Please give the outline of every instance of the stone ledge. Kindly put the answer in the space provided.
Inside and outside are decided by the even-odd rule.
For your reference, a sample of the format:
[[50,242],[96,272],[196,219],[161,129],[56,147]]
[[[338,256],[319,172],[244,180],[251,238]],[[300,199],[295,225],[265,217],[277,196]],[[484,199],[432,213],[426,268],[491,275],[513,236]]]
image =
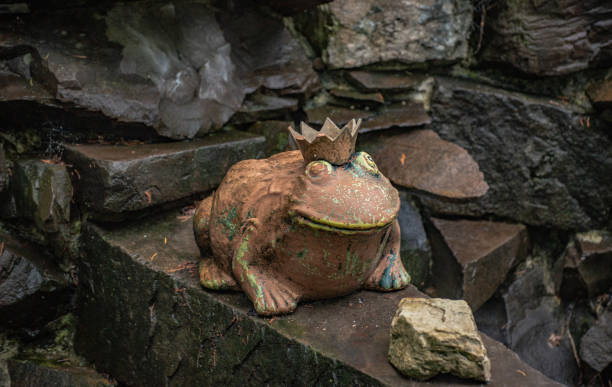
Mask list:
[[[191,222],[172,212],[119,229],[109,230],[93,225],[87,226],[82,241],[84,256],[81,262],[76,346],[78,352],[94,363],[99,371],[109,373],[120,382],[132,385],[216,385],[220,383],[262,385],[400,385],[417,386],[428,384],[459,385],[466,383],[450,376],[437,377],[426,384],[402,377],[387,361],[390,323],[399,301],[404,297],[424,296],[413,287],[399,292],[385,293],[362,291],[346,297],[300,305],[295,314],[266,319],[252,315],[250,303],[242,293],[221,293],[206,291],[200,287],[197,275],[198,251],[193,238]],[[492,365],[492,380],[489,386],[559,385],[519,360],[518,356],[499,343],[483,335]]]
[[77,197],[91,212],[94,219],[109,221],[127,219],[131,212],[188,197],[194,194],[211,190],[220,183],[228,169],[238,161],[263,155],[265,146],[265,138],[244,132],[228,131],[212,134],[205,138],[189,142],[177,142],[135,145],[71,145],[66,147],[65,159],[75,167],[79,178],[77,182]]

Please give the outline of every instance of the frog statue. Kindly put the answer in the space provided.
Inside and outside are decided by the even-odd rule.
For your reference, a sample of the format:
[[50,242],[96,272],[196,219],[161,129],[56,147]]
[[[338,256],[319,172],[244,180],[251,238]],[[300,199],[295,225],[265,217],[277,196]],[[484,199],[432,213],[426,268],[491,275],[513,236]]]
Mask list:
[[360,121],[352,120],[341,130],[328,118],[319,133],[302,122],[301,135],[289,126],[289,131],[301,150],[280,153],[266,159],[242,161],[232,166],[214,194],[201,202],[194,216],[194,234],[202,255],[199,272],[202,285],[208,289],[244,291],[260,315],[275,315],[293,312],[299,301],[338,297],[362,288],[384,291],[398,290],[408,286],[410,278],[400,259],[400,229],[397,219],[400,203],[398,192],[380,172],[371,157],[365,152],[353,153]]

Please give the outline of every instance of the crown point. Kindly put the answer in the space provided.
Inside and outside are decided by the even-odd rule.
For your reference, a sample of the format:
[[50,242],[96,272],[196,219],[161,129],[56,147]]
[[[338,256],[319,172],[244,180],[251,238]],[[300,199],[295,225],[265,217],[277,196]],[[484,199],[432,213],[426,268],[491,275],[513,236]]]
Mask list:
[[290,133],[294,139],[300,150],[306,163],[316,160],[323,159],[333,164],[340,165],[346,163],[354,152],[355,148],[356,139],[361,120],[356,121],[352,119],[341,129],[331,120],[327,117],[320,131],[315,130],[303,122],[301,124],[301,134],[297,133],[291,126],[288,128]]

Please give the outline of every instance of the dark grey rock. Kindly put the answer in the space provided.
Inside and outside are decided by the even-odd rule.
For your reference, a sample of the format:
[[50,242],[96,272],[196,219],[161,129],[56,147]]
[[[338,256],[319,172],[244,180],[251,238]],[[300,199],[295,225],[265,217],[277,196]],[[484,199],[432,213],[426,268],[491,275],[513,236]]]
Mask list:
[[298,102],[295,98],[286,98],[263,94],[256,93],[251,95],[247,96],[238,112],[231,118],[231,123],[238,124],[251,123],[262,120],[275,120],[283,119],[291,121],[291,113],[297,110]]
[[[389,293],[363,291],[344,297],[299,306],[295,313],[270,319],[257,317],[250,313],[251,304],[242,293],[205,291],[199,285],[198,264],[199,252],[194,240],[191,222],[182,222],[174,211],[146,222],[112,230],[89,225],[83,236],[84,257],[80,264],[78,320],[76,350],[94,364],[97,370],[113,375],[120,383],[146,385],[211,385],[225,384],[282,385],[373,385],[418,386],[425,384],[401,377],[388,362],[389,326],[398,303],[402,297],[424,297],[414,287]],[[521,386],[527,385],[552,386],[556,384],[519,360],[517,356],[502,345],[482,335],[492,366],[492,385]],[[430,382],[453,386],[464,385],[460,380],[450,377],[440,377]],[[517,375],[517,368],[525,375]]]
[[411,200],[409,194],[404,191],[400,191],[401,206],[398,217],[401,233],[401,242],[400,255],[405,268],[411,276],[411,283],[422,290],[428,281],[431,263],[431,250],[427,236],[425,231],[420,213]]
[[248,131],[254,133],[265,136],[265,153],[267,157],[277,153],[289,150],[297,149],[290,139],[288,128],[290,126],[294,126],[294,122],[289,121],[268,120],[270,121],[259,121],[249,126]]
[[555,264],[558,269],[556,279],[557,292],[563,299],[572,300],[583,298],[591,298],[601,294],[612,288],[612,236],[611,232],[595,230],[576,234],[574,240],[570,241],[563,255]]
[[612,303],[610,303],[605,311],[599,318],[595,325],[588,330],[581,340],[580,347],[580,358],[595,370],[601,372],[612,363]]
[[432,269],[432,282],[439,296],[457,299],[464,299],[470,306],[475,311],[490,298],[504,281],[509,271],[526,257],[529,249],[529,241],[525,225],[475,220],[450,220],[435,218],[431,218],[432,227],[429,234],[432,247],[433,264]]
[[519,355],[521,359],[550,377],[567,385],[574,385],[577,381],[579,372],[569,339],[567,317],[558,298],[554,296],[554,288],[551,271],[546,260],[540,258],[530,259],[517,269],[518,276],[511,284],[503,296],[505,303],[507,315],[507,323],[506,328],[509,347]]
[[[229,9],[219,12],[202,3],[191,2],[115,3],[106,8],[81,7],[66,9],[60,8],[41,13],[33,13],[27,24],[15,19],[1,25],[0,32],[4,35],[0,47],[0,57],[20,66],[9,66],[14,74],[21,73],[25,84],[11,88],[10,101],[33,100],[45,105],[49,103],[99,112],[115,120],[154,127],[160,135],[173,138],[189,138],[221,127],[241,106],[244,96],[261,86],[284,93],[306,93],[318,80],[300,46],[293,39],[280,20],[264,14],[250,2],[240,1],[233,5],[240,11]],[[29,83],[46,90],[52,99],[43,93],[26,92]],[[232,13],[232,20],[225,20],[224,13]]]
[[6,158],[4,149],[3,144],[0,144],[0,192],[2,192],[8,185],[9,181],[8,166]]
[[485,41],[490,41],[485,46],[483,57],[488,60],[506,62],[525,72],[541,75],[554,75],[565,74],[592,67],[609,65],[612,61],[612,33],[610,17],[612,6],[608,0],[579,0],[545,1],[518,0],[518,1],[496,3],[486,18]]
[[77,181],[77,197],[92,213],[92,218],[109,221],[121,220],[131,216],[132,212],[160,204],[174,201],[213,189],[220,183],[228,169],[235,163],[243,159],[256,158],[263,155],[265,146],[265,138],[248,133],[235,131],[221,131],[201,139],[188,142],[176,142],[156,144],[124,145],[71,145],[66,147],[65,157],[75,168],[79,177]]
[[485,196],[469,203],[458,203],[423,197],[421,202],[437,213],[479,216],[493,214],[532,225],[544,225],[567,229],[589,229],[606,223],[611,214],[609,205],[612,201],[612,141],[605,133],[602,123],[591,117],[590,126],[584,125],[583,112],[575,107],[467,82],[439,78],[432,102],[432,127],[442,138],[464,147],[478,163],[490,188]]
[[468,47],[467,40],[472,19],[472,9],[469,1],[462,0],[453,2],[433,1],[425,3],[413,0],[400,2],[385,0],[358,1],[354,0],[337,0],[324,7],[321,12],[327,12],[332,23],[322,33],[327,33],[323,56],[324,61],[332,68],[351,68],[379,62],[395,61],[412,64],[433,61],[446,62],[459,60],[466,57]]
[[498,292],[478,309],[478,310],[474,312],[474,318],[477,325],[478,329],[488,335],[492,338],[508,346],[508,341],[506,329],[507,321],[507,315],[503,298],[499,294]]
[[12,169],[13,176],[10,181],[10,189],[5,193],[2,208],[2,212],[5,217],[17,217],[31,220],[42,232],[58,232],[61,226],[70,222],[71,216],[71,205],[73,189],[69,172],[63,163],[54,163],[48,160],[29,159],[15,162]]
[[42,361],[9,359],[7,362],[11,380],[11,386],[16,387],[28,387],[32,386],[43,387],[106,387],[117,386],[115,383],[91,369],[83,367],[72,367],[63,365],[59,363],[51,363]]
[[0,235],[0,245],[2,252],[0,256],[0,326],[14,328],[36,328],[55,318],[70,307],[70,299],[73,293],[73,289],[65,275],[54,267],[50,258],[5,235]]

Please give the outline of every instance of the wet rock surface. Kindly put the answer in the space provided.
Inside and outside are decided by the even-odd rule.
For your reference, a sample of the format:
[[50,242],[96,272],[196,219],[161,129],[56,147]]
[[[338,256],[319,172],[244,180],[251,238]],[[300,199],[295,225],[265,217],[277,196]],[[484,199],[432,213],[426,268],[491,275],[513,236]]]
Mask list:
[[265,137],[265,155],[270,156],[276,153],[296,149],[291,146],[295,146],[289,136],[288,127],[294,125],[294,122],[289,121],[267,120],[269,121],[259,121],[248,127],[248,131]]
[[428,280],[430,271],[432,251],[423,225],[422,218],[417,208],[411,200],[409,194],[404,191],[400,191],[400,196],[401,204],[398,216],[398,221],[400,226],[401,238],[400,256],[405,267],[411,278],[411,283],[422,290]]
[[400,302],[391,326],[391,339],[389,349],[389,361],[403,374],[418,379],[428,379],[440,373],[450,373],[462,378],[490,381],[491,375],[491,364],[477,329],[470,308],[464,300],[409,298],[404,298]]
[[51,364],[43,362],[38,362],[34,360],[14,360],[8,360],[8,371],[12,381],[11,386],[18,387],[40,386],[41,387],[107,387],[116,386],[116,383],[88,368],[64,366],[60,364]]
[[525,225],[486,221],[450,220],[431,218],[431,222],[435,228],[431,230],[430,235],[433,256],[432,275],[432,280],[438,295],[451,298],[461,298],[467,301],[472,309],[476,310],[490,298],[504,281],[510,269],[524,259],[528,252],[529,244]]
[[559,277],[556,278],[559,294],[563,299],[572,300],[583,298],[591,298],[601,294],[612,288],[612,236],[610,232],[593,230],[588,232],[576,234],[574,240],[569,243],[564,254],[556,264],[557,270],[555,274]]
[[21,75],[23,84],[34,84],[49,94],[23,93],[24,86],[15,85],[15,94],[5,99],[28,99],[48,103],[65,104],[100,112],[115,120],[152,126],[162,135],[173,138],[190,138],[220,127],[240,108],[244,96],[261,86],[276,90],[296,93],[305,92],[316,83],[316,78],[305,55],[281,22],[263,14],[247,2],[241,2],[230,21],[204,4],[189,2],[173,3],[155,2],[148,8],[135,3],[123,3],[91,9],[87,8],[61,9],[28,15],[26,24],[17,19],[2,24],[1,57],[23,64],[10,72]]
[[605,0],[592,0],[588,1],[568,0],[560,2],[550,1],[535,2],[528,0],[510,1],[496,6],[486,19],[487,31],[486,36],[489,40],[483,55],[487,60],[506,62],[527,73],[546,75],[566,74],[590,67],[609,65],[612,61],[612,35],[609,15],[612,10],[612,5]]
[[595,325],[589,329],[581,339],[580,350],[581,359],[597,372],[601,372],[612,363],[612,304],[609,304],[605,312],[599,318]]
[[[146,222],[108,231],[91,225],[82,240],[85,253],[81,269],[77,350],[96,365],[97,370],[111,373],[121,383],[157,384],[161,381],[171,384],[210,384],[249,380],[252,384],[277,383],[303,385],[322,383],[384,385],[421,385],[415,381],[401,377],[386,360],[389,342],[389,329],[394,311],[401,298],[423,296],[413,287],[398,292],[382,293],[363,291],[346,297],[303,305],[292,315],[266,319],[252,316],[247,298],[242,293],[208,292],[200,287],[197,272],[198,250],[193,239],[191,222],[177,218],[178,213],[172,212]],[[517,356],[500,344],[483,335],[483,340],[492,364],[490,385],[558,385],[518,360]],[[449,385],[462,385],[458,379],[440,376],[432,381]]]
[[66,275],[54,267],[50,257],[4,234],[0,234],[0,328],[13,328],[26,327],[30,329],[38,328],[67,310],[74,290]]
[[263,155],[265,138],[244,132],[232,131],[223,131],[199,140],[156,144],[118,145],[71,145],[66,147],[65,158],[78,172],[79,177],[77,184],[78,197],[96,219],[107,220],[121,220],[131,216],[132,212],[160,204],[174,201],[213,189],[220,183],[226,172],[233,164],[243,159],[256,158]]
[[530,258],[518,268],[516,277],[503,295],[508,319],[506,327],[508,338],[509,347],[516,351],[523,360],[552,378],[567,385],[573,385],[577,383],[579,371],[572,349],[572,345],[568,333],[568,318],[562,306],[559,298],[555,296],[554,290],[553,277],[549,264],[541,257]]
[[324,59],[330,68],[351,68],[379,62],[396,61],[403,63],[421,63],[431,61],[454,61],[464,58],[467,54],[467,33],[472,17],[471,7],[468,1],[445,2],[435,1],[424,3],[416,1],[406,1],[401,3],[385,0],[356,1],[352,0],[336,0],[328,5],[324,12],[328,12],[333,21],[324,51]]
[[610,212],[612,177],[612,143],[599,122],[591,118],[588,126],[583,118],[583,112],[573,106],[461,81],[438,79],[432,103],[432,128],[444,139],[465,148],[480,166],[490,189],[484,197],[469,203],[449,203],[424,197],[422,202],[436,213],[479,216],[491,213],[528,224],[583,229],[607,222]]
[[62,163],[56,163],[49,160],[29,159],[15,162],[13,166],[9,189],[4,195],[4,202],[2,206],[2,213],[4,217],[15,218],[25,218],[33,221],[41,231],[50,232],[57,232],[61,226],[70,222],[71,216],[71,204],[73,197],[73,188],[70,175],[66,166]]
[[476,198],[484,195],[488,191],[488,186],[477,164],[465,149],[447,141],[442,140],[434,131],[426,129],[413,131],[409,133],[397,136],[390,136],[385,140],[385,144],[375,157],[382,172],[394,183],[401,186],[426,192],[451,199],[463,199]]

